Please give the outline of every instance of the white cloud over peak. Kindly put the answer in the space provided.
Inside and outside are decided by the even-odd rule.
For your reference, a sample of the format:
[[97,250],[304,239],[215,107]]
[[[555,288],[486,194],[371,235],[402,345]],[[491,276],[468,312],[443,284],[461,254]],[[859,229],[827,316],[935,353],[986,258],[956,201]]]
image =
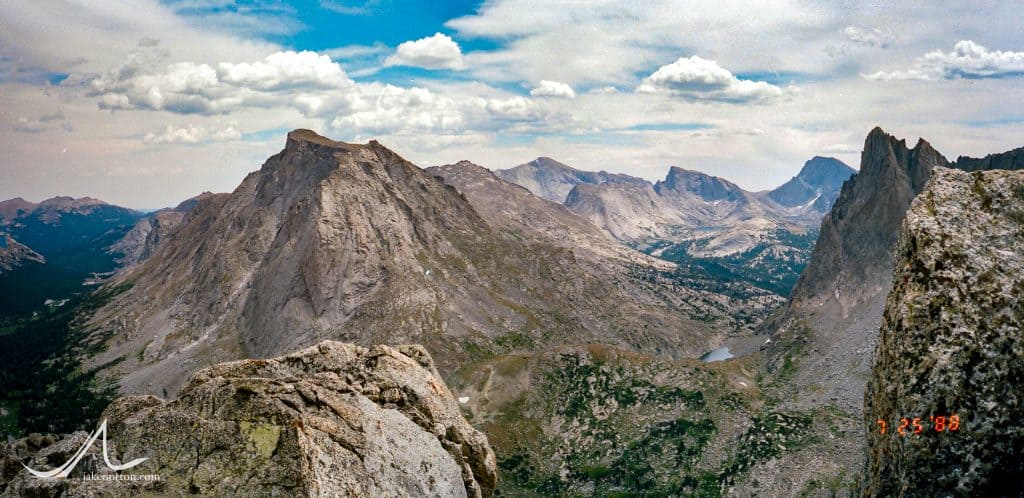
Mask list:
[[863,75],[866,79],[883,81],[896,80],[923,80],[999,78],[1024,76],[1024,52],[990,50],[984,46],[970,40],[962,40],[957,42],[950,53],[939,50],[932,51],[917,59],[911,67],[905,70],[883,71]]
[[236,86],[253,88],[261,90],[273,90],[307,88],[340,88],[350,85],[351,81],[339,65],[333,62],[329,56],[309,51],[296,52],[286,51],[269,55],[264,60],[251,63],[219,63],[217,74],[222,81]]
[[386,66],[410,66],[431,69],[441,69],[460,70],[466,67],[460,47],[453,39],[446,35],[439,32],[432,36],[412,41],[408,41],[400,44],[393,55],[389,56],[385,61]]
[[[87,94],[96,98],[100,109],[119,111],[151,110],[190,115],[218,116],[254,110],[276,110],[314,120],[343,135],[426,132],[461,133],[472,130],[493,130],[525,125],[540,126],[552,116],[531,99],[495,91],[487,96],[461,93],[458,89],[440,90],[418,87],[403,87],[376,82],[360,83],[349,78],[339,64],[319,53],[283,51],[274,53],[254,62],[200,64],[188,61],[161,66],[140,55],[88,81]],[[168,126],[163,130],[146,134],[145,143],[174,143],[191,144],[214,140],[234,139],[237,132],[226,135],[198,126]]]
[[714,61],[693,56],[688,58],[681,58],[670,64],[662,66],[648,77],[637,87],[637,91],[643,93],[665,92],[691,100],[736,103],[749,103],[760,104],[774,101],[783,95],[783,89],[766,82],[740,79]]
[[218,142],[242,139],[242,134],[238,127],[237,123],[232,122],[224,127],[218,128],[203,127],[194,125],[182,126],[167,125],[162,131],[147,133],[143,138],[143,142],[147,144],[197,144],[209,142]]
[[567,98],[571,99],[576,97],[575,91],[567,84],[561,82],[546,80],[541,80],[539,85],[530,91],[530,96],[545,97]]
[[302,91],[352,88],[355,83],[346,76],[342,68],[327,56],[307,51],[299,52],[285,51],[271,54],[259,61],[236,63],[221,62],[215,66],[187,61],[169,64],[160,70],[141,54],[89,81],[89,95],[98,97],[100,109],[119,110],[143,109],[168,111],[184,114],[213,114],[224,113],[245,106],[270,107],[290,94],[302,97]]

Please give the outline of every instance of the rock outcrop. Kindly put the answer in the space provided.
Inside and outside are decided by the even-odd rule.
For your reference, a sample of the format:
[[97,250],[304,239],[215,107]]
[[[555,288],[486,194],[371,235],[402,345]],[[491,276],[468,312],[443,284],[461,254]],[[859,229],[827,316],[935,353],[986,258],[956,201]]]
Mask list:
[[724,179],[696,171],[688,170],[673,165],[669,171],[664,181],[658,181],[653,188],[661,195],[670,197],[675,196],[696,196],[706,202],[723,201],[745,201],[745,192],[738,186]]
[[117,399],[104,413],[113,464],[145,457],[146,461],[120,474],[161,477],[159,481],[114,481],[74,479],[89,474],[110,475],[98,441],[68,479],[37,479],[21,468],[21,461],[40,471],[63,464],[88,438],[82,431],[60,440],[36,435],[4,445],[0,467],[4,484],[0,496],[179,496],[185,493],[198,496],[409,497],[485,497],[491,495],[497,483],[496,460],[486,438],[462,417],[457,402],[438,375],[430,357],[421,346],[376,346],[369,348],[328,341],[290,355],[266,360],[247,360],[217,365],[198,372],[174,401],[164,401],[150,395]]
[[904,142],[875,127],[866,138],[859,173],[843,185],[839,198],[824,220],[810,262],[799,279],[779,324],[768,324],[775,331],[767,352],[771,369],[779,369],[788,362],[801,365],[793,381],[800,387],[797,397],[807,404],[833,404],[852,414],[859,415],[862,405],[864,384],[876,343],[883,302],[891,286],[894,246],[905,214],[916,195],[922,190],[934,167],[948,165],[946,159],[922,139],[912,149]]
[[869,288],[891,275],[892,261],[892,250],[902,220],[914,197],[922,190],[934,166],[948,166],[946,159],[922,139],[912,148],[908,148],[905,142],[887,134],[879,128],[874,128],[865,140],[860,172],[843,190],[831,213],[822,221],[819,239],[815,249],[815,256],[794,292],[794,299],[798,300],[821,294],[838,293],[843,303],[863,299],[858,295],[865,286]]
[[960,156],[955,162],[953,167],[966,171],[993,170],[1017,170],[1024,169],[1024,147],[1020,147],[1006,152],[986,155],[984,158],[973,158],[965,156]]
[[[904,222],[898,246],[893,288],[887,299],[874,366],[865,397],[864,414],[868,444],[864,494],[872,496],[1022,496],[1024,488],[1024,370],[1024,303],[1024,172],[995,171],[970,173],[937,167],[923,192],[914,202]],[[912,424],[901,432],[900,419],[920,419],[923,429],[917,435]],[[956,431],[950,424],[953,415],[960,420]],[[889,424],[883,435],[878,419]]]

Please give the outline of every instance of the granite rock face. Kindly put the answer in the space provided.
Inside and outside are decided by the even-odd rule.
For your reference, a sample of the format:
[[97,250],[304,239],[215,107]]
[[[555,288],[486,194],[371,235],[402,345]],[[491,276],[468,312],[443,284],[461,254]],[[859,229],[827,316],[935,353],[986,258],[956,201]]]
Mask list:
[[864,387],[877,337],[882,307],[892,281],[893,251],[905,213],[936,166],[948,166],[946,159],[923,139],[911,148],[905,142],[875,127],[866,138],[859,172],[842,186],[841,192],[830,213],[824,218],[810,261],[793,290],[790,301],[777,321],[766,325],[773,333],[772,340],[767,346],[769,370],[781,371],[787,362],[801,367],[794,377],[797,386],[796,397],[804,405],[833,404],[858,417],[862,406]]
[[992,170],[1017,170],[1024,169],[1024,147],[1020,147],[1006,152],[986,155],[984,158],[973,158],[965,156],[959,156],[954,165],[955,168],[967,171]]
[[[900,234],[893,288],[886,303],[875,363],[864,399],[868,446],[864,494],[875,496],[1021,496],[1024,485],[1024,383],[1024,269],[1024,171],[965,172],[937,167],[923,193],[914,201]],[[898,419],[921,417],[925,429],[919,434],[898,435]],[[958,430],[939,431],[930,418],[955,415],[961,420]],[[890,430],[881,435],[877,420],[889,421]]]
[[[198,372],[173,402],[149,396],[119,398],[105,411],[114,462],[145,458],[149,460],[121,474],[161,475],[159,482],[116,482],[36,479],[20,468],[21,460],[39,470],[62,464],[86,439],[86,433],[77,433],[56,442],[51,436],[34,436],[6,444],[0,452],[4,483],[1,496],[21,496],[29,492],[42,496],[178,496],[184,493],[203,496],[383,496],[487,497],[493,492],[497,481],[495,457],[485,437],[463,418],[455,399],[439,377],[427,352],[420,346],[370,347],[327,341],[296,353],[268,360],[245,360],[217,365]],[[70,477],[106,472],[98,442]]]

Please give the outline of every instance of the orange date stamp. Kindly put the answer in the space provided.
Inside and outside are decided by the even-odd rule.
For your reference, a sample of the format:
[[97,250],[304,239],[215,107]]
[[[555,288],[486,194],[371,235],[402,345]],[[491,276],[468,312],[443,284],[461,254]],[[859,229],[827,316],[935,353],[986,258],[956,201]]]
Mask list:
[[882,419],[875,420],[879,434],[892,434],[901,436],[914,435],[920,435],[926,432],[932,432],[939,433],[959,431],[962,427],[961,418],[958,414],[952,414],[948,415],[932,415],[925,419],[921,417],[905,418],[900,418],[893,432],[886,420]]

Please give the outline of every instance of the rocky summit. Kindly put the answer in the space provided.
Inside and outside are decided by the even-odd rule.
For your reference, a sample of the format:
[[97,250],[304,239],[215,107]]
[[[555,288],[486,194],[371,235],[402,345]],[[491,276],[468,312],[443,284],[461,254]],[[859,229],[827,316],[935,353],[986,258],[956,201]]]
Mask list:
[[821,216],[827,213],[839,195],[842,184],[854,174],[855,170],[835,158],[817,156],[806,162],[798,174],[781,186],[768,192],[768,196],[774,201],[782,206],[820,213]]
[[1024,171],[966,172],[937,167],[923,192],[915,200],[900,231],[893,288],[886,302],[875,361],[865,398],[868,449],[864,481],[865,494],[875,496],[1021,496],[1024,492],[1024,388],[1024,307],[1021,302],[1024,288]]
[[[198,496],[303,497],[484,497],[492,495],[497,481],[496,460],[485,436],[470,426],[460,413],[457,402],[438,375],[428,354],[421,346],[376,346],[369,348],[328,341],[293,354],[266,360],[247,360],[213,366],[195,374],[176,400],[166,401],[150,396],[118,398],[104,413],[112,463],[118,466],[141,457],[148,459],[121,474],[161,477],[157,480],[103,481],[112,474],[103,459],[102,442],[95,442],[67,479],[37,479],[24,470],[22,462],[40,472],[64,464],[89,438],[83,431],[60,438],[37,434],[0,446],[1,496],[180,496],[185,493]],[[81,480],[85,475],[100,475],[100,480]]]

